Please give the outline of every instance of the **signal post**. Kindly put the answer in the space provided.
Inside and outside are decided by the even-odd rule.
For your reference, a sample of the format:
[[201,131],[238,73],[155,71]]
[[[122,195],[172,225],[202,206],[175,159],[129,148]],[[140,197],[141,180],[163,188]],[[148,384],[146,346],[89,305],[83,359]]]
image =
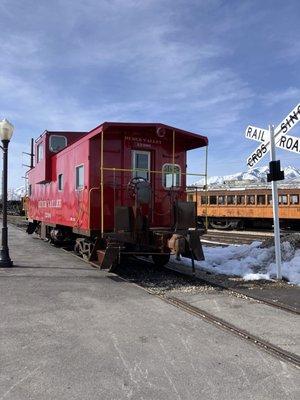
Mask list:
[[[282,279],[281,258],[280,237],[279,214],[277,180],[284,180],[284,173],[280,167],[280,161],[276,159],[276,146],[282,149],[288,150],[299,154],[299,139],[295,137],[286,135],[300,120],[300,102],[282,121],[274,130],[274,125],[269,125],[269,130],[267,130],[253,126],[247,126],[245,133],[245,137],[249,139],[258,141],[261,143],[247,159],[247,166],[251,169],[270,151],[269,173],[267,177],[268,182],[272,182],[272,198],[273,210],[274,230],[275,252],[277,275],[277,279]],[[290,146],[286,146],[288,142]]]

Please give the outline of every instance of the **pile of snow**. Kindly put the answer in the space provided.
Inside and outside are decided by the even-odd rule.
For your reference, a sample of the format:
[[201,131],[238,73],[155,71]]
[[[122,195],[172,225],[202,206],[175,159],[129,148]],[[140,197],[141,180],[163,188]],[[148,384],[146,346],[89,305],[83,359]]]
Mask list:
[[[235,174],[229,175],[208,177],[208,185],[211,186],[222,185],[225,183],[240,183],[244,182],[249,183],[267,183],[267,175],[269,172],[269,166],[262,166],[264,167],[255,168],[249,171],[243,172],[239,172]],[[284,183],[300,183],[300,169],[290,166],[287,167],[283,168],[285,174],[285,178]],[[201,186],[204,185],[204,178],[202,178],[193,184]]]
[[[261,247],[261,242],[256,241],[249,245],[221,247],[204,247],[205,261],[195,261],[195,267],[199,269],[205,270],[219,274],[223,274],[241,277],[246,280],[255,280],[264,279],[269,280],[276,277],[276,270],[274,246],[270,247]],[[300,285],[300,249],[295,248],[290,242],[286,241],[281,243],[282,251],[282,275],[291,283]],[[191,266],[191,260],[184,258],[179,262]]]

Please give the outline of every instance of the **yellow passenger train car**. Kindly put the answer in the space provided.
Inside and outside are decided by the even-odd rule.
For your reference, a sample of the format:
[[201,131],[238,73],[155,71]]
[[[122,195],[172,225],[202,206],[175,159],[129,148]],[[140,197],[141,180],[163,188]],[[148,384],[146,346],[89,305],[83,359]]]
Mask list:
[[[272,193],[271,186],[267,186],[240,187],[232,188],[225,187],[211,188],[207,190],[196,188],[190,189],[188,193],[188,200],[197,203],[197,212],[199,224],[203,224],[208,223],[209,227],[221,229],[240,229],[254,227],[271,227],[273,223],[272,200]],[[278,190],[279,212],[280,223],[281,227],[295,229],[300,229],[300,187],[296,187],[288,186],[280,186]]]

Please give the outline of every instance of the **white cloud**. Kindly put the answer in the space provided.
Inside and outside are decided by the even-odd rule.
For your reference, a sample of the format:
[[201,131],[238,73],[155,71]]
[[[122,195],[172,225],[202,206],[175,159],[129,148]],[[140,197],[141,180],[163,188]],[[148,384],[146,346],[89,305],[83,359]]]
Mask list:
[[300,88],[294,87],[289,87],[285,89],[269,92],[261,96],[262,101],[264,102],[266,106],[272,106],[276,104],[281,103],[291,102],[291,106],[298,101],[300,101]]

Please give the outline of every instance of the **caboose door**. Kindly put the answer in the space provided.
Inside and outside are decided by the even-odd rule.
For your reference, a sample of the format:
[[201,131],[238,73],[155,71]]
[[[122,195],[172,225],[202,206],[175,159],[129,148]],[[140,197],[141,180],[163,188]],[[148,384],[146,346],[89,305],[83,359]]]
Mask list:
[[[151,159],[151,151],[133,150],[132,155],[132,161],[133,177],[140,177],[145,179],[150,182]],[[141,171],[138,170],[141,169]]]
[[[136,150],[132,150],[132,166],[133,172],[131,177],[136,178],[136,183],[138,187],[138,193],[136,193],[135,199],[139,199],[140,210],[143,216],[147,219],[151,225],[153,217],[152,213],[153,207],[152,201],[153,202],[152,194],[154,193],[154,186],[153,188],[154,180],[151,176],[152,165],[154,157],[151,151],[140,150],[134,149]],[[149,183],[148,184],[144,182],[141,181],[144,180]]]

